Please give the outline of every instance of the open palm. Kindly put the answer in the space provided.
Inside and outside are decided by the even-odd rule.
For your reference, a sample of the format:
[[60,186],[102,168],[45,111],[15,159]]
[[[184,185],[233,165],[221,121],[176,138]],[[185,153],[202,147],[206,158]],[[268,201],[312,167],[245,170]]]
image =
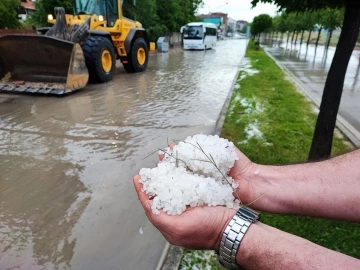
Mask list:
[[191,208],[189,208],[179,216],[171,216],[163,212],[158,215],[153,214],[151,208],[151,201],[147,195],[147,194],[141,191],[142,185],[139,181],[140,177],[141,176],[137,175],[134,178],[134,185],[146,214],[153,225],[161,232],[168,242],[174,245],[195,249],[210,249],[217,250],[219,247],[222,234],[223,231],[232,217],[235,213],[235,210],[220,206],[214,207],[206,206]]

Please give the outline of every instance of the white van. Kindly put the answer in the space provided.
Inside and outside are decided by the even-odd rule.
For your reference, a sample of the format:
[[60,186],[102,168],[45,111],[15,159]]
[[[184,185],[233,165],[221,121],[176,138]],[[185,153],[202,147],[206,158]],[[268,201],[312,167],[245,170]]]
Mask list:
[[209,23],[197,22],[193,22],[181,27],[180,31],[183,37],[183,48],[186,50],[204,50],[211,49],[216,46],[217,38],[217,28],[215,24]]

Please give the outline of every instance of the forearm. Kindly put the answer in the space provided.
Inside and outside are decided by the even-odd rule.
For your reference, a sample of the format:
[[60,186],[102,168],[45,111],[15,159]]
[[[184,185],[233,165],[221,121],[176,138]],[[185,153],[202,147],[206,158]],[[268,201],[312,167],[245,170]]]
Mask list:
[[281,231],[258,222],[251,225],[241,242],[239,250],[237,254],[237,262],[247,269],[336,269],[360,269],[360,261],[356,259],[340,253],[327,249],[301,238]]
[[257,201],[253,206],[258,209],[278,213],[287,213],[308,215],[346,220],[351,221],[360,222],[360,150],[358,150],[335,158],[320,162],[283,166],[266,166],[260,165],[255,167],[258,173],[253,175],[253,179],[249,182],[249,188],[254,190],[253,195],[254,199],[264,193],[264,197]]

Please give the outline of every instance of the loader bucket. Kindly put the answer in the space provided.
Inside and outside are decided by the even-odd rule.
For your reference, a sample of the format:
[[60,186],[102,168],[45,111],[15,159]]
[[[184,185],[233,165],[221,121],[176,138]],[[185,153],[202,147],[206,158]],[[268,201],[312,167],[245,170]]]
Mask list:
[[89,77],[88,70],[86,66],[83,52],[79,44],[66,41],[52,37],[37,35],[9,35],[0,37],[0,90],[7,91],[28,92],[32,93],[53,94],[62,95],[85,87],[88,82]]

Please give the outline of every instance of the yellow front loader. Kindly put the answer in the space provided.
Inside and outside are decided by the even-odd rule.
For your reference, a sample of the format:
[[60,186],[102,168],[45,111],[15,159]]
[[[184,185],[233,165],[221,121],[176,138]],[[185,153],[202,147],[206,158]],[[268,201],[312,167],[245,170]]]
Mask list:
[[53,24],[52,28],[44,28],[38,29],[38,35],[9,35],[0,37],[0,90],[5,91],[25,92],[62,95],[85,87],[89,81],[98,83],[112,81],[115,70],[115,63],[117,59],[121,61],[126,71],[131,73],[146,71],[150,51],[155,49],[155,44],[150,42],[146,31],[140,23],[123,17],[122,13],[121,0],[73,0],[74,15],[66,14],[64,8],[59,7],[55,8],[55,16],[48,14],[48,22]]

